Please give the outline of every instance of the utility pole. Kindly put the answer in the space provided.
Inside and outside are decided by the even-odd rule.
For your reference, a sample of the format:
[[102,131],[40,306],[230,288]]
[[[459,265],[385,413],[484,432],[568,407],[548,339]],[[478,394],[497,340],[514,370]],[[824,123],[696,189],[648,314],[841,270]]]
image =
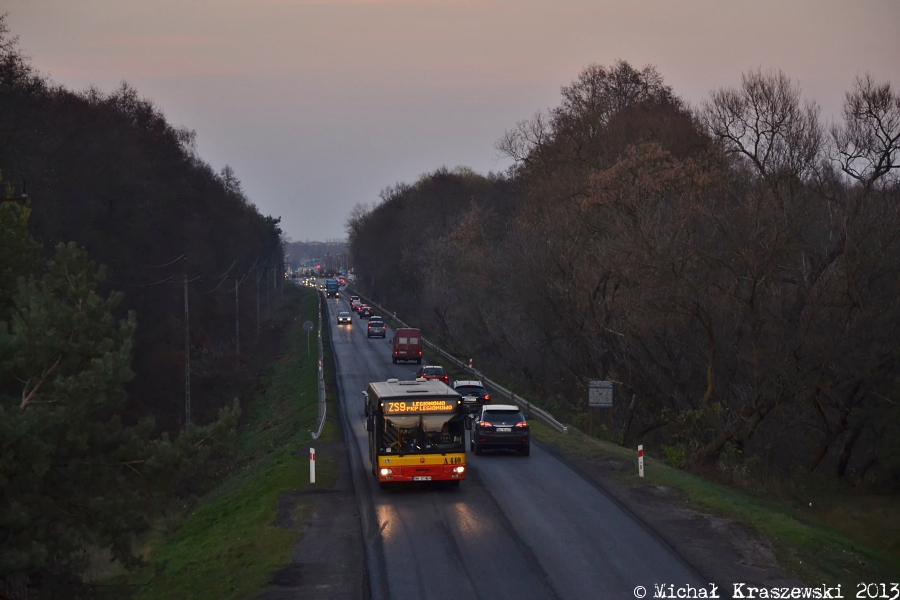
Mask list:
[[184,283],[184,326],[185,330],[184,334],[185,348],[185,428],[191,421],[190,375],[191,371],[190,366],[190,351],[189,308],[189,299],[188,286],[189,282],[188,275],[185,273],[183,277]]
[[267,320],[271,319],[271,292],[269,291],[268,272],[268,267],[266,273],[266,288],[267,310]]
[[256,277],[256,337],[258,340],[260,333],[260,317],[259,294],[259,286],[261,277],[260,273],[260,269],[257,265],[256,270],[257,270]]
[[186,264],[187,258],[185,253],[182,260],[183,280],[184,310],[184,333],[185,355],[185,427],[191,422],[191,393],[190,377],[191,373],[190,358],[190,337],[189,314],[189,283],[202,281],[202,275],[190,280],[186,272]]
[[239,284],[237,281],[237,272],[235,275],[235,308],[236,312],[235,319],[235,347],[236,357],[239,362],[240,354],[240,346],[239,342],[240,338],[239,317],[239,292],[238,294]]

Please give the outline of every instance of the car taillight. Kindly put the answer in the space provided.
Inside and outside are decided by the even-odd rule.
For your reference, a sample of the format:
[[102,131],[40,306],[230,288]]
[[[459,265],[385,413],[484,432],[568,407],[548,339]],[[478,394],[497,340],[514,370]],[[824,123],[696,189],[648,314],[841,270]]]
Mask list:
[[491,423],[483,421],[481,421],[477,423],[478,426],[482,428],[490,428],[492,427]]
[[528,429],[528,423],[526,422],[520,422],[516,424],[515,427],[524,429]]
[[419,356],[423,355],[422,354],[422,351],[421,350],[418,352]]
[[484,401],[486,402],[490,402],[490,396],[491,395],[487,394],[484,397]]
[[444,383],[447,384],[449,383],[449,377],[445,375],[443,378],[442,377]]

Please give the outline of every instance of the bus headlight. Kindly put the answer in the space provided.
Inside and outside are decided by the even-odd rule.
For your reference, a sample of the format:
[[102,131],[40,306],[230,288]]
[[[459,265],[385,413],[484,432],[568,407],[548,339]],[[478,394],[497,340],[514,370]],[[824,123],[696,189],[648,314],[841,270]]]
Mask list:
[[453,469],[455,473],[461,474],[465,472],[465,466],[457,466]]
[[392,470],[389,468],[381,468],[380,471],[381,476],[387,476],[392,474]]

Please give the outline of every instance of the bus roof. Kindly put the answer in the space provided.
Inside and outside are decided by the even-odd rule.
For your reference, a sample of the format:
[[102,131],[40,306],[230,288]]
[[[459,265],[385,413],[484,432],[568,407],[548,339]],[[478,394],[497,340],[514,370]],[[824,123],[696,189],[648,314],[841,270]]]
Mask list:
[[394,380],[387,382],[373,382],[369,384],[370,390],[380,399],[388,398],[411,399],[422,397],[440,397],[457,398],[461,396],[442,382],[437,380],[399,381]]

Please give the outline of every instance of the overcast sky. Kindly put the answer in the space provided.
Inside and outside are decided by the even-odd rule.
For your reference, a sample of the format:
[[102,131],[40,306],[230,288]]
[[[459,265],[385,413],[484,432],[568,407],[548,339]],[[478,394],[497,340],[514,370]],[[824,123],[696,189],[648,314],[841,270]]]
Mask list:
[[8,24],[37,69],[73,90],[93,85],[110,92],[124,79],[163,111],[171,123],[197,130],[199,154],[217,170],[231,164],[249,196],[263,213],[282,217],[284,233],[296,240],[343,238],[345,217],[353,204],[376,202],[380,190],[399,181],[410,182],[439,167],[465,165],[481,172],[504,170],[509,162],[499,158],[492,144],[518,121],[558,104],[560,87],[571,82],[585,65],[624,59],[636,67],[654,64],[678,95],[696,105],[714,88],[737,85],[744,70],[778,68],[800,83],[806,95],[818,101],[827,120],[837,116],[844,95],[857,75],[869,71],[878,79],[900,87],[900,0],[76,0],[0,0],[0,11],[9,12]]

